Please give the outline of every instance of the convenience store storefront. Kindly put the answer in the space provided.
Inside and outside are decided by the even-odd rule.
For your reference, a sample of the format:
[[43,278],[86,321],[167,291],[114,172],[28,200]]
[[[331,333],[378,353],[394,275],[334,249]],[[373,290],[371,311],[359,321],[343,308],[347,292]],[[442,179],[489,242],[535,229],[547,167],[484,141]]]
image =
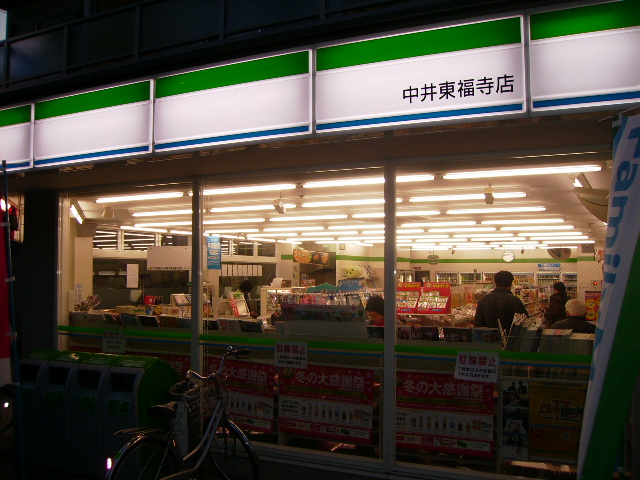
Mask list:
[[[106,186],[78,182],[60,197],[61,218],[59,332],[62,346],[102,351],[106,336],[115,331],[125,351],[163,356],[179,371],[208,361],[230,342],[254,350],[251,364],[238,364],[232,411],[255,433],[265,457],[346,472],[356,463],[359,473],[382,478],[392,469],[402,479],[426,474],[445,479],[528,473],[521,460],[575,466],[580,425],[576,418],[537,417],[535,412],[552,399],[583,406],[591,358],[587,353],[503,351],[493,343],[441,342],[426,334],[433,327],[468,327],[476,292],[489,285],[492,273],[505,268],[519,275],[518,286],[527,291],[535,314],[555,278],[572,285],[577,298],[597,297],[603,269],[597,255],[604,245],[605,230],[598,208],[587,209],[578,194],[595,196],[610,185],[612,115],[637,104],[638,71],[624,52],[638,44],[638,24],[601,25],[586,32],[563,20],[565,12],[549,12],[449,25],[285,53],[52,99],[3,112],[18,121],[2,129],[11,142],[11,171],[62,168],[82,179],[82,165],[96,163],[94,173],[121,177]],[[341,308],[363,299],[345,287],[384,294],[386,318],[399,317],[404,339],[389,322],[381,338],[372,338],[362,322],[311,320],[280,325],[270,321],[277,302],[298,305],[301,293]],[[96,308],[152,318],[155,309],[135,307],[160,296],[168,309],[155,327],[97,313],[69,315],[73,305],[98,292],[103,302]],[[231,315],[233,304],[219,301],[248,277],[265,322],[215,322]],[[404,293],[427,285],[434,291],[446,283],[449,306],[402,312],[397,302]],[[489,381],[468,381],[453,374],[470,358],[494,366]],[[315,297],[301,286],[345,285],[339,293],[322,291]],[[598,6],[570,11],[572,18],[592,15]],[[283,367],[288,359],[299,368]],[[524,386],[515,396],[511,386]]]

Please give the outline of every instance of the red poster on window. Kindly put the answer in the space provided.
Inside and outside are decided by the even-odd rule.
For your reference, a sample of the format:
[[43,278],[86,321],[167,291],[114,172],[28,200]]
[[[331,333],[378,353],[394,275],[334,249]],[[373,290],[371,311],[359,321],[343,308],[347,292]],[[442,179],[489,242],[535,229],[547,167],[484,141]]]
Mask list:
[[[230,359],[226,359],[225,364],[225,372],[228,377],[227,384],[229,395],[229,402],[227,408],[235,422],[242,427],[257,431],[273,433],[274,429],[275,370],[273,365]],[[217,370],[220,360],[216,358],[210,358],[208,364],[209,371]]]
[[279,425],[280,431],[313,436],[317,438],[364,444],[370,444],[372,440],[374,387],[373,370],[366,369],[311,365],[306,369],[280,369]]
[[475,382],[455,379],[452,374],[437,374],[397,371],[396,443],[398,448],[419,449],[491,457],[493,449],[493,433],[494,429],[493,414],[493,383]]

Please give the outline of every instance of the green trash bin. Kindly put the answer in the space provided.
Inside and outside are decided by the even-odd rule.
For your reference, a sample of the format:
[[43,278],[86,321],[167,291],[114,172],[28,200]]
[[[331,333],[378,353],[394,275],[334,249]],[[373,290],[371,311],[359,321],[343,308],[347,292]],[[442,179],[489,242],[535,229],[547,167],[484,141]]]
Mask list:
[[60,351],[51,349],[38,349],[30,353],[20,360],[19,366],[20,378],[20,391],[21,413],[24,442],[25,461],[38,465],[42,464],[42,446],[41,429],[40,380],[49,360],[57,355]]
[[122,356],[107,354],[92,354],[78,365],[71,379],[70,388],[71,410],[70,414],[71,428],[71,450],[74,456],[72,466],[72,472],[79,477],[101,479],[105,477],[105,453],[101,402],[103,385],[110,368],[121,360]]
[[177,375],[171,366],[166,362],[156,357],[138,356],[124,356],[110,368],[102,388],[103,433],[104,437],[105,453],[107,457],[113,457],[123,444],[123,440],[114,436],[115,431],[143,426],[155,426],[158,424],[148,416],[147,411],[150,406],[170,401],[169,389],[177,380]]
[[92,354],[85,352],[61,351],[54,355],[45,366],[40,381],[40,396],[41,418],[42,464],[48,468],[66,472],[70,472],[73,459],[71,448],[71,422],[70,417],[71,409],[70,388],[71,379],[80,363]]

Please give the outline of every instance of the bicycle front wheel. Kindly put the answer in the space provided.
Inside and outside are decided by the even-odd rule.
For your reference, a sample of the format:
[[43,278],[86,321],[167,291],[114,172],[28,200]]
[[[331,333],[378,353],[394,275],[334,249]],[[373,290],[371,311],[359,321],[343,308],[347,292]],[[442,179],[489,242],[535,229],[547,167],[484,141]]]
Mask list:
[[211,445],[209,452],[209,456],[217,473],[225,480],[259,480],[258,457],[251,443],[242,430],[234,423],[230,419],[225,419],[215,433]]
[[162,437],[152,436],[142,436],[135,438],[128,443],[117,453],[112,467],[106,476],[106,480],[155,480],[172,474],[177,471],[177,460],[175,452],[171,447],[169,440]]

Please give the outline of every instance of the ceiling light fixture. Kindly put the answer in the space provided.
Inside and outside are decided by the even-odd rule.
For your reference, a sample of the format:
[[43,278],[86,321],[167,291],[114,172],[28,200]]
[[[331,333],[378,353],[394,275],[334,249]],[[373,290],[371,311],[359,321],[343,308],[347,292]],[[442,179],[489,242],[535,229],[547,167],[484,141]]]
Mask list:
[[500,227],[500,230],[505,231],[520,231],[533,228],[537,230],[570,230],[575,227],[572,225],[543,225],[539,226],[523,225],[521,226],[506,226]]
[[328,220],[345,219],[349,217],[345,214],[336,214],[334,215],[321,215],[299,216],[295,216],[275,217],[269,219],[273,222],[290,221],[298,221],[321,220]]
[[70,211],[72,215],[73,215],[79,224],[81,224],[85,221],[84,213],[78,204],[74,202],[70,206]]
[[384,224],[380,223],[374,224],[361,224],[339,225],[334,225],[328,226],[328,230],[348,230],[359,229],[357,230],[366,229],[379,229],[384,228]]
[[164,233],[168,233],[167,229],[159,229],[151,228],[139,227],[133,226],[135,227],[125,226],[118,227],[122,230],[132,231],[139,232],[147,232]]
[[174,192],[164,192],[148,194],[129,195],[106,197],[97,198],[95,202],[99,204],[103,203],[107,203],[124,202],[131,201],[152,200],[157,199],[178,198],[184,196],[184,192],[172,191]]
[[466,226],[477,225],[477,222],[473,221],[454,221],[452,222],[425,222],[405,223],[401,224],[401,227],[436,227],[443,226],[441,227],[454,226]]
[[529,207],[510,207],[488,208],[465,209],[461,209],[447,210],[446,214],[450,215],[467,214],[483,214],[502,213],[525,212],[534,212],[545,211],[547,207],[537,206],[533,206]]
[[461,228],[434,228],[427,230],[431,233],[442,232],[440,233],[449,232],[473,232],[471,233],[480,232],[485,232],[494,231],[497,229],[494,227],[482,227],[470,228],[463,227]]
[[240,218],[221,220],[206,220],[202,223],[206,225],[219,224],[229,224],[252,223],[259,223],[267,221],[265,218],[258,217],[256,218]]
[[[225,213],[232,212],[255,211],[264,211],[273,210],[275,206],[275,203],[279,201],[277,200],[272,204],[248,205],[241,206],[217,207],[209,209],[209,213]],[[297,206],[294,204],[284,204],[284,203],[280,206],[285,210],[289,208],[294,208]]]
[[489,220],[484,220],[480,222],[481,224],[498,225],[534,224],[541,223],[541,224],[548,223],[563,223],[565,219],[557,218],[550,218],[546,219],[542,218],[537,218],[535,219],[511,219]]
[[[475,200],[481,200],[485,199],[485,194],[456,194],[452,195],[441,195],[433,196],[411,197],[407,200],[411,203],[426,202],[456,201]],[[503,192],[493,194],[495,198],[522,198],[528,195],[524,192]]]
[[132,213],[132,217],[148,217],[157,216],[180,215],[185,215],[192,214],[192,209],[184,210],[172,210],[156,211],[140,212],[136,212]]
[[544,167],[536,167],[520,169],[491,170],[479,171],[455,172],[448,173],[443,175],[443,179],[466,179],[492,177],[502,177],[509,176],[532,175],[568,173],[590,172],[603,170],[601,165],[568,165],[566,166]]
[[235,187],[208,189],[203,191],[203,195],[221,195],[241,193],[248,193],[272,191],[276,191],[291,190],[296,188],[296,184],[285,184],[258,185]]

